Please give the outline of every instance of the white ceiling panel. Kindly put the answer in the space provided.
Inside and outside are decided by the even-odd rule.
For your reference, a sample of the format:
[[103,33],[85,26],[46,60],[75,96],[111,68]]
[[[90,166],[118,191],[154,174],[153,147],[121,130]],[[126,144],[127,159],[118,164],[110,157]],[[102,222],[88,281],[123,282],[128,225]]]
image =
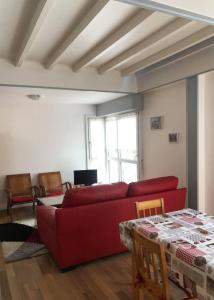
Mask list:
[[75,27],[79,20],[96,1],[94,0],[81,0],[75,1],[65,0],[55,1],[55,2],[48,16],[47,15],[47,20],[40,33],[29,52],[28,57],[29,59],[37,61],[44,61],[46,58],[55,48],[69,33],[73,27]]
[[[23,43],[31,23],[36,19],[36,12],[41,6],[41,13],[44,17],[39,28],[31,42],[29,47],[26,47],[23,60],[38,62],[40,66],[45,68],[50,65],[63,64],[81,72],[80,68],[91,67],[97,69],[113,59],[119,56],[124,52],[149,37],[163,28],[167,28],[175,19],[174,15],[153,11],[151,15],[147,11],[143,12],[141,8],[123,2],[112,0],[49,0],[54,2],[46,12],[44,7],[47,0],[0,0],[0,59],[6,59],[15,66],[20,48]],[[176,32],[158,40],[158,33],[157,40],[153,40],[147,49],[139,52],[132,54],[131,58],[127,60],[127,57],[117,65],[117,70],[120,70],[138,62],[143,59],[170,46],[200,30],[207,25],[205,23],[193,22]],[[79,24],[81,20],[83,25],[79,26],[78,34],[74,35],[74,39],[66,40]],[[147,17],[136,17],[137,22],[133,21],[137,12],[139,16],[147,13]],[[97,11],[94,6],[99,7],[99,1],[103,3]],[[65,45],[58,51],[60,45]],[[21,62],[17,68],[22,68]],[[90,13],[94,9],[95,14]],[[108,71],[105,68],[103,72]],[[187,2],[183,1],[183,5]],[[128,24],[126,29],[125,24]],[[89,13],[88,22],[87,19]]]
[[15,52],[19,46],[24,33],[36,7],[36,0],[1,0],[0,3],[0,57],[11,58],[15,53]]
[[151,15],[151,16],[129,33],[125,36],[119,41],[110,49],[104,55],[99,58],[93,63],[91,65],[96,67],[106,62],[116,56],[130,47],[130,45],[133,45],[137,43],[146,38],[162,27],[166,25],[176,18],[175,17],[161,13],[157,12]]
[[110,1],[106,6],[88,26],[80,35],[77,40],[75,40],[71,46],[65,53],[59,61],[59,62],[67,64],[71,64],[94,47],[100,42],[102,41],[126,20],[132,17],[139,10],[134,7],[130,5],[125,5],[118,2]]
[[[35,42],[29,53],[28,58],[32,60],[41,61],[46,60],[48,56],[73,29],[78,23],[82,17],[96,1],[94,0],[81,0],[77,1],[61,0],[54,4],[53,8],[47,18],[47,21],[41,32]],[[89,50],[104,37],[110,33],[116,27],[128,17],[129,17],[135,12],[139,10],[133,6],[110,1],[97,16],[87,27],[72,44],[66,51],[59,60],[60,63],[69,64],[80,57]]]
[[174,33],[168,37],[165,38],[154,45],[143,51],[124,63],[120,64],[116,69],[119,70],[123,69],[132,65],[143,59],[144,59],[172,45],[188,36],[189,36],[203,28],[204,28],[208,25],[194,22],[191,22],[184,28],[179,31]]
[[153,46],[149,47],[148,49],[144,50],[129,60],[117,67],[116,69],[120,70],[124,68],[128,67],[133,64],[154,54],[172,45],[188,36],[189,36],[203,28],[204,28],[208,25],[194,22],[192,22],[179,31],[176,32],[160,41]]

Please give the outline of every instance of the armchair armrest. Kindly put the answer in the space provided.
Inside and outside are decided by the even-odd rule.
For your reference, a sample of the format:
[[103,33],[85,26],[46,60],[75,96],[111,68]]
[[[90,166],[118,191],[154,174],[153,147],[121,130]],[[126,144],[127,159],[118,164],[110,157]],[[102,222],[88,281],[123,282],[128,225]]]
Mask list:
[[40,222],[44,223],[50,228],[54,229],[55,227],[55,213],[57,208],[52,206],[37,206],[36,213],[37,211],[37,222],[40,223]]
[[10,189],[6,188],[7,189],[4,189],[5,194],[6,193],[8,204],[11,203],[12,199],[12,193]]
[[12,195],[12,193],[10,189],[9,188],[5,188],[4,191],[10,198]]
[[67,181],[67,182],[62,183],[62,186],[65,186],[66,190],[66,191],[72,188],[72,187],[71,183]]
[[[58,188],[62,189],[64,185],[65,187],[65,189],[66,191],[72,188],[72,186],[70,182],[65,182],[61,184],[55,187]],[[38,194],[42,197],[45,197],[47,193],[47,190],[46,192],[45,186],[41,185],[39,185],[40,194]]]
[[37,197],[41,196],[41,192],[39,187],[37,186],[32,186],[31,188],[35,197]]

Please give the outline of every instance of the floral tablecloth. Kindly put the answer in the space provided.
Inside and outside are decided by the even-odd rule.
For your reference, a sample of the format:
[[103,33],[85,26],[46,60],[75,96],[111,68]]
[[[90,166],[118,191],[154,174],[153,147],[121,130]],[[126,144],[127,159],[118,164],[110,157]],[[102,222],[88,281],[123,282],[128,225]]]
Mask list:
[[121,242],[130,250],[132,250],[132,236],[133,228],[150,238],[163,242],[166,250],[166,257],[169,270],[169,278],[201,300],[214,300],[214,216],[210,216],[191,209],[182,210],[165,214],[123,222],[119,224]]

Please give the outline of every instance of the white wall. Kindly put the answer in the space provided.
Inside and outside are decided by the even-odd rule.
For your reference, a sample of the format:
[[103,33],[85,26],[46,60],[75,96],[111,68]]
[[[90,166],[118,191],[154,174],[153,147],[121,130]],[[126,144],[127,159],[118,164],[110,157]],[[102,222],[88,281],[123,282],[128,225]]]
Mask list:
[[17,100],[17,104],[0,103],[0,198],[0,210],[5,204],[3,194],[4,182],[6,174],[12,174],[28,172],[32,173],[33,183],[36,183],[36,174],[40,172],[60,170],[62,175],[63,180],[73,181],[73,169],[81,169],[86,167],[85,138],[85,124],[84,119],[86,115],[95,113],[95,107],[91,105],[57,104],[41,104],[33,101],[21,106]]
[[[144,109],[140,117],[141,122],[140,131],[142,147],[142,178],[145,179],[162,176],[174,175],[179,177],[179,186],[186,186],[186,90],[185,81],[180,81],[178,83],[148,92],[144,94]],[[155,116],[163,116],[163,129],[157,130],[150,130],[150,118]],[[168,142],[168,133],[179,133],[179,143],[173,144]]]
[[199,76],[199,101],[200,105],[203,109],[199,110],[199,121],[202,121],[199,125],[201,129],[199,133],[199,152],[200,156],[199,167],[199,172],[200,176],[199,181],[199,189],[200,193],[199,204],[199,208],[210,214],[214,214],[214,202],[213,198],[214,192],[214,158],[214,133],[213,126],[214,104],[213,98],[214,92],[214,72],[210,72]]

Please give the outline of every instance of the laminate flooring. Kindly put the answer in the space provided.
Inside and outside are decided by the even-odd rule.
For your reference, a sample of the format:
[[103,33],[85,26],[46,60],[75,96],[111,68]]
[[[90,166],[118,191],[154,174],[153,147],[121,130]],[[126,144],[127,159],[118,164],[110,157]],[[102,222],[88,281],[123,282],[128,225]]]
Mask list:
[[[24,260],[10,263],[5,263],[2,254],[2,250],[0,246],[0,300],[7,300],[68,300],[132,300],[131,273],[131,257],[129,253],[121,254],[97,260],[89,263],[83,264],[70,271],[62,273],[57,266],[51,256],[47,254]],[[14,221],[27,220],[31,222],[33,215],[31,207],[20,207],[14,209]],[[0,212],[0,223],[8,222],[8,218],[5,212]]]

